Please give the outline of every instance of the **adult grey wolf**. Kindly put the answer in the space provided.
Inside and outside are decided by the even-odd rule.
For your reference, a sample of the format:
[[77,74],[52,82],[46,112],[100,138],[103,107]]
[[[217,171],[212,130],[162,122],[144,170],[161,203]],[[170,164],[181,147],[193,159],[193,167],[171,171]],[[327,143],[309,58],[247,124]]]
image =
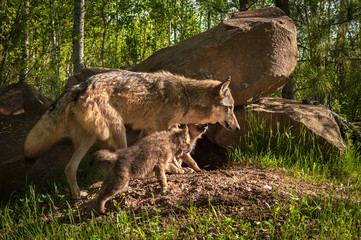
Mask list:
[[86,193],[80,191],[77,183],[76,174],[80,161],[97,139],[106,142],[115,149],[127,147],[126,134],[124,124],[131,124],[133,128],[147,131],[148,133],[168,129],[171,125],[180,123],[187,124],[219,123],[230,129],[240,129],[234,114],[234,102],[229,87],[230,80],[223,82],[212,80],[195,80],[172,74],[168,72],[144,73],[131,72],[125,71],[112,71],[93,75],[86,81],[72,87],[63,93],[42,117],[29,133],[24,144],[24,154],[27,159],[33,160],[58,140],[67,128],[74,144],[74,153],[65,170],[73,198],[78,199]]
[[170,130],[157,132],[141,139],[134,145],[130,147],[112,152],[108,150],[100,150],[93,154],[94,161],[104,161],[107,163],[106,176],[102,185],[97,201],[96,209],[101,213],[105,213],[105,204],[109,198],[120,192],[125,191],[131,179],[146,177],[155,173],[164,193],[167,189],[168,185],[165,173],[166,165],[178,157],[183,155],[192,151],[197,140],[207,129],[207,125],[189,125],[189,127],[185,126],[184,129],[173,127]]

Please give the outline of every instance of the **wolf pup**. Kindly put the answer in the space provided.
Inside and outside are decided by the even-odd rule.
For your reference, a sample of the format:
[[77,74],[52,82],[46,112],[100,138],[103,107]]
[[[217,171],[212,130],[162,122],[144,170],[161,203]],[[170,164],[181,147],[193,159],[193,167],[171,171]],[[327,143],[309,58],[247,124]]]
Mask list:
[[93,154],[95,161],[107,161],[106,176],[101,188],[97,201],[97,210],[101,213],[105,213],[105,204],[109,198],[120,192],[124,191],[127,187],[130,180],[137,178],[144,178],[155,173],[163,192],[167,190],[167,181],[165,173],[166,164],[185,153],[192,151],[197,139],[204,133],[207,128],[206,126],[190,127],[185,126],[183,129],[172,127],[170,130],[157,132],[141,139],[134,145],[125,149],[120,149],[114,152],[107,150],[100,150]]
[[190,155],[190,153],[194,148],[197,140],[201,138],[208,128],[208,124],[190,124],[188,125],[190,138],[191,138],[192,150],[188,152],[177,158],[174,158],[172,162],[168,162],[166,166],[166,172],[169,173],[173,173],[175,174],[180,173],[184,173],[184,171],[181,166],[183,161],[185,163],[191,168],[195,171],[200,172],[202,171],[199,167],[195,161]]
[[90,77],[87,81],[74,86],[63,93],[41,118],[28,134],[24,144],[24,154],[27,160],[34,160],[44,151],[61,138],[64,131],[68,130],[74,146],[74,152],[72,157],[65,169],[65,173],[68,180],[73,198],[78,199],[87,193],[80,191],[77,183],[76,174],[80,162],[89,149],[97,139],[107,142],[111,148],[117,149],[127,147],[125,124],[131,124],[133,128],[150,132],[166,130],[171,126],[179,123],[188,124],[219,123],[230,129],[240,129],[234,113],[234,102],[229,88],[230,80],[223,82],[212,80],[195,80],[172,74],[168,72],[142,73],[119,70],[96,74]]

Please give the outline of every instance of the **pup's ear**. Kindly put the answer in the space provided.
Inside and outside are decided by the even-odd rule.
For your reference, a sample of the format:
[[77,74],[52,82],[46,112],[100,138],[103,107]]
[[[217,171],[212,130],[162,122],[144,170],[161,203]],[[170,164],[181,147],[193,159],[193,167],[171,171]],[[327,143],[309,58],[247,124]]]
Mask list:
[[189,130],[188,126],[186,125],[182,125],[185,127],[182,128],[182,132],[181,133],[183,138],[186,138],[188,134]]
[[217,94],[221,95],[219,96],[224,96],[226,91],[228,90],[231,80],[231,78],[229,75],[226,80],[222,83],[217,86],[216,88]]
[[178,128],[183,129],[184,129],[188,126],[185,124],[178,124]]
[[179,129],[179,124],[175,124],[171,125],[168,129],[168,130]]

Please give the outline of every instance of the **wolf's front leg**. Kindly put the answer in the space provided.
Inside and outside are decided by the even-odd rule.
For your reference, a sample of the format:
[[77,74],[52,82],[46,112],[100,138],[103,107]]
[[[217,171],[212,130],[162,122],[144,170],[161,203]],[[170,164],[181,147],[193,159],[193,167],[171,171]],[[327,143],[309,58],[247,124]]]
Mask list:
[[71,190],[73,200],[74,199],[79,199],[82,197],[87,195],[87,192],[83,191],[80,191],[79,187],[78,187],[76,175],[77,175],[77,170],[80,163],[82,159],[85,155],[86,153],[93,144],[95,141],[95,137],[91,136],[87,137],[82,142],[74,144],[75,148],[74,153],[71,159],[67,165],[65,169],[65,173]]

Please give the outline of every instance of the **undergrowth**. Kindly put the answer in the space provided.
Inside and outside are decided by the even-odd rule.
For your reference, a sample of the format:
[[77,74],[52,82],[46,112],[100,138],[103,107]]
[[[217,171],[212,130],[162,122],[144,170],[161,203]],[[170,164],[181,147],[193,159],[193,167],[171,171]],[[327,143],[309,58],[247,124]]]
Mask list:
[[304,175],[318,180],[322,180],[344,182],[350,185],[351,184],[356,187],[360,187],[361,183],[361,160],[358,148],[353,145],[351,140],[347,137],[346,144],[346,150],[342,152],[336,148],[327,143],[322,139],[303,127],[296,134],[292,127],[281,128],[278,122],[273,130],[265,121],[255,114],[248,113],[246,118],[248,130],[246,135],[241,140],[239,146],[229,151],[229,163],[240,163],[256,165],[262,167],[271,167],[284,168],[299,175]]

